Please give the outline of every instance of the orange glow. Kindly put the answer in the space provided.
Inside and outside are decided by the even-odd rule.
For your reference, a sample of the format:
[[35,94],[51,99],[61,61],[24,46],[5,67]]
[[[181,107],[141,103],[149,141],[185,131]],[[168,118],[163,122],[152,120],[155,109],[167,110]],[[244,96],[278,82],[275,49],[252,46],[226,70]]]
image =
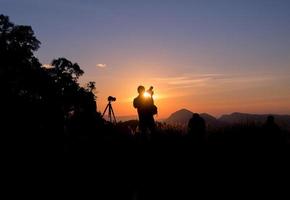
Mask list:
[[[97,101],[98,111],[103,112],[107,104],[107,96],[113,96],[118,99],[112,104],[116,116],[137,116],[137,112],[133,105],[134,98],[138,96],[137,87],[143,85],[146,91],[152,84],[154,92],[153,98],[155,104],[158,108],[158,114],[155,119],[164,119],[177,110],[184,108],[191,110],[192,112],[207,113],[217,116],[224,114],[235,112],[262,113],[269,113],[286,114],[290,112],[289,77],[285,75],[268,75],[258,76],[254,74],[241,73],[237,74],[223,73],[217,74],[211,73],[181,74],[175,73],[171,77],[164,72],[157,71],[160,66],[155,66],[153,71],[144,64],[139,63],[132,65],[128,63],[126,67],[130,68],[130,71],[113,71],[116,69],[106,68],[97,71],[97,76],[86,77],[87,80],[83,80],[84,83],[92,80],[96,82],[97,92]],[[150,97],[150,94],[144,93],[144,97]]]
[[142,95],[146,98],[148,98],[152,96],[147,92],[146,92]]

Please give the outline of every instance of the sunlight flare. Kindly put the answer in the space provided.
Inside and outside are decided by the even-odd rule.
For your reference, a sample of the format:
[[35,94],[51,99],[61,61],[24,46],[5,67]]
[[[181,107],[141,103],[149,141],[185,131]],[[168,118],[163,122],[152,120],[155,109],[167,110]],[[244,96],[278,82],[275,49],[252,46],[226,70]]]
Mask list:
[[147,92],[146,92],[142,95],[146,98],[148,98],[152,96]]

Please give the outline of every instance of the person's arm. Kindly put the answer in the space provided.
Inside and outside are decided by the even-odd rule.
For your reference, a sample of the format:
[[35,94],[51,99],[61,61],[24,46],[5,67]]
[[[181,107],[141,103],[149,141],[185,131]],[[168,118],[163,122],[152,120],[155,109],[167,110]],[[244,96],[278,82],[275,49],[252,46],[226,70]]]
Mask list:
[[133,101],[133,104],[134,108],[137,108],[138,106],[136,97]]

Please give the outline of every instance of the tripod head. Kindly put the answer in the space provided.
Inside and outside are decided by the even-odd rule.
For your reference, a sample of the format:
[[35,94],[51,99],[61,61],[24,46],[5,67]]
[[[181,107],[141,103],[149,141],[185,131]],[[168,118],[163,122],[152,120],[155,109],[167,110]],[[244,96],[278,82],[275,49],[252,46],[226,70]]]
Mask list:
[[116,101],[116,97],[110,96],[109,95],[108,100],[109,102]]

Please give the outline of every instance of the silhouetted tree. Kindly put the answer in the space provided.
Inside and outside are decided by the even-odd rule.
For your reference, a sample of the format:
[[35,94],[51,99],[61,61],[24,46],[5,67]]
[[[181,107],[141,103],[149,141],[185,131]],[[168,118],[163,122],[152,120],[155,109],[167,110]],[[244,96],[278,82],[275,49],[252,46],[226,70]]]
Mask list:
[[[11,136],[7,137],[16,141],[15,145],[22,144],[27,147],[33,147],[37,146],[40,148],[54,147],[59,144],[63,145],[64,132],[69,137],[73,136],[72,132],[78,130],[78,133],[88,134],[93,132],[96,125],[96,121],[100,122],[100,115],[96,114],[95,96],[93,92],[95,85],[91,83],[89,89],[81,87],[77,81],[84,72],[77,63],[73,63],[65,58],[53,59],[51,68],[44,68],[33,53],[39,48],[40,43],[36,38],[32,29],[30,26],[18,26],[10,22],[8,16],[0,15],[0,87],[2,95],[0,99],[1,111],[1,128],[6,131],[5,135]],[[74,127],[74,131],[69,127],[72,123]]]
[[[42,99],[40,86],[40,78],[42,74],[41,65],[36,57],[34,57],[33,52],[39,48],[40,43],[36,38],[33,31],[30,26],[17,26],[10,22],[8,17],[0,14],[0,60],[1,64],[0,73],[1,101],[3,117],[6,122],[5,124],[10,130],[17,129],[21,127],[32,128],[30,121],[32,116],[37,113],[37,109],[31,109],[31,106],[37,107]],[[16,126],[12,122],[16,120],[21,123]],[[26,117],[25,116],[28,110],[30,110],[30,115]],[[38,125],[37,122],[34,127]],[[33,119],[33,121],[38,119]]]
[[96,88],[95,84],[97,83],[90,81],[91,82],[87,83],[86,87],[87,91],[92,92],[94,92]]

